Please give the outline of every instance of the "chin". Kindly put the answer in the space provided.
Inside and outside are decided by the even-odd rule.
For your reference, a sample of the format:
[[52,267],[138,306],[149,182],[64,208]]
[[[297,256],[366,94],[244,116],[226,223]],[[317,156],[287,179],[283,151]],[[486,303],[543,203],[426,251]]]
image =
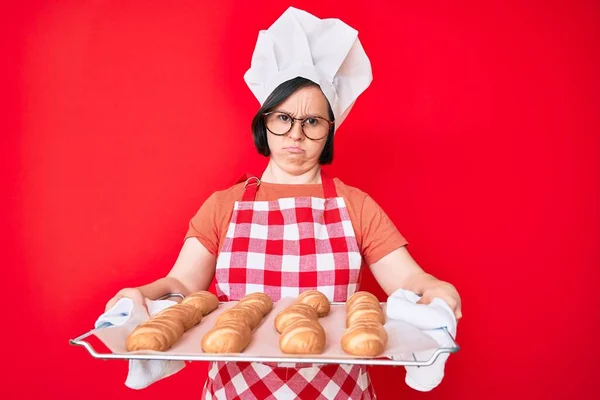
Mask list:
[[307,168],[307,164],[303,159],[302,161],[295,159],[297,160],[281,160],[278,163],[279,167],[287,173],[291,175],[298,175],[306,172]]

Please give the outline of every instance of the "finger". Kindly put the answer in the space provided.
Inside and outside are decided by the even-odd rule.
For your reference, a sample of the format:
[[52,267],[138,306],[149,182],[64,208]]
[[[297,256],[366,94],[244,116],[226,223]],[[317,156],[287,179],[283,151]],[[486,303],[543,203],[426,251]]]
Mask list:
[[417,302],[417,304],[419,304],[426,305],[430,303],[432,299],[430,297],[426,296],[422,296]]
[[459,307],[458,308],[458,303],[455,298],[451,297],[444,297],[443,299],[451,309],[455,312]]
[[115,305],[122,296],[116,296],[109,300],[105,307],[105,311],[107,311]]
[[136,303],[142,305],[144,305],[145,304],[143,294],[142,296],[141,292],[136,290],[131,293],[129,297]]
[[452,311],[457,321],[462,317],[462,314],[460,304],[455,298],[446,298],[448,299],[444,299],[444,300],[450,308]]
[[149,314],[149,311],[144,297],[140,291],[136,291],[135,293],[132,293],[131,299],[137,304],[144,308]]
[[455,310],[454,310],[457,321],[462,318],[462,310],[460,305],[458,306],[457,306]]

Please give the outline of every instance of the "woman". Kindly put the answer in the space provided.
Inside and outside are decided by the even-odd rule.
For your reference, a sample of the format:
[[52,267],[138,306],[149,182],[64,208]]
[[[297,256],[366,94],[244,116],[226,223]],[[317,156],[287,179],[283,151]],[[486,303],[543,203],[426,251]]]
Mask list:
[[[455,287],[424,272],[406,250],[406,241],[380,207],[366,193],[322,174],[321,165],[331,163],[333,158],[333,137],[360,90],[344,98],[341,88],[301,76],[296,67],[291,79],[282,79],[263,101],[261,107],[252,121],[253,138],[258,151],[270,160],[261,177],[251,177],[224,191],[215,192],[202,206],[192,220],[178,259],[167,276],[145,286],[123,289],[108,303],[107,308],[124,296],[142,304],[144,297],[155,299],[167,293],[189,293],[207,289],[214,276],[220,301],[238,300],[250,292],[265,292],[276,301],[285,296],[296,296],[304,290],[316,289],[326,294],[330,301],[344,301],[358,289],[362,262],[369,265],[378,283],[388,295],[401,287],[421,294],[423,304],[437,296],[446,301],[453,310],[457,318],[461,318],[460,299]],[[206,398],[316,398],[320,395],[329,399],[337,396],[364,399],[375,398],[366,367],[356,365],[286,365],[213,362],[203,393]],[[288,17],[302,25],[303,18],[316,18],[298,10],[289,9],[278,22],[290,27]],[[356,58],[345,55],[336,67],[341,71],[348,60],[357,63]],[[365,80],[363,75],[354,80],[345,72],[346,83]],[[352,38],[348,53],[355,51],[358,39]],[[314,53],[323,40],[308,45]],[[331,95],[331,86],[337,90],[337,96]]]

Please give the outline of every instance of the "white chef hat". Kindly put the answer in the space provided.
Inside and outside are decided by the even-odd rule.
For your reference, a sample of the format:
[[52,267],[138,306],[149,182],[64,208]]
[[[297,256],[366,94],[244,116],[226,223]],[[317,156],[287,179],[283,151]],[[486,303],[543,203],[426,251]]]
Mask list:
[[338,19],[320,19],[305,11],[290,6],[267,30],[260,30],[249,70],[244,75],[245,81],[261,105],[276,87],[284,82],[297,77],[303,77],[318,84],[331,105],[335,117],[336,129],[341,125],[357,98],[372,82],[371,64],[359,40],[357,31]]

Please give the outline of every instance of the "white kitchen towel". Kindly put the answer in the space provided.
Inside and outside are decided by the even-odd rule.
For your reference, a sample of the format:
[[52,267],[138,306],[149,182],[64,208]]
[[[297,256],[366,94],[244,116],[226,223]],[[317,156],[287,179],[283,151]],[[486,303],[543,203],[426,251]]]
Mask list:
[[[128,323],[136,326],[150,317],[177,302],[166,300],[161,300],[153,301],[146,299],[146,308],[134,303],[131,299],[126,298],[122,298],[115,305],[100,316],[95,323],[95,328],[107,323],[113,326],[118,326]],[[159,380],[163,379],[176,373],[183,369],[186,365],[184,361],[156,360],[129,360],[129,368],[128,375],[125,382],[126,386],[132,389],[142,389],[147,387]]]
[[[387,317],[409,323],[422,330],[435,340],[443,347],[453,347],[452,341],[441,328],[446,327],[453,338],[456,338],[457,322],[453,312],[445,301],[435,297],[430,304],[416,304],[420,298],[417,294],[407,290],[399,289],[388,297],[386,311]],[[450,353],[440,354],[432,365],[425,367],[406,366],[406,376],[405,381],[409,387],[419,391],[431,391],[440,384],[444,376],[444,368]],[[415,355],[419,360],[431,358],[436,349],[416,353]]]

